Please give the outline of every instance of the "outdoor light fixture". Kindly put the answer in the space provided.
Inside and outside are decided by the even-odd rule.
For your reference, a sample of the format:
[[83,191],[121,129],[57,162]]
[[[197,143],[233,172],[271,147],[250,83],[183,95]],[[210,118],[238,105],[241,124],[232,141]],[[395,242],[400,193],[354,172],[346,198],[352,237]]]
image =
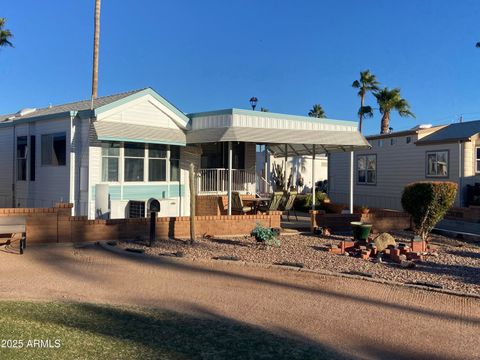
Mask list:
[[253,110],[255,110],[256,104],[257,106],[258,99],[255,97],[253,97],[249,100]]

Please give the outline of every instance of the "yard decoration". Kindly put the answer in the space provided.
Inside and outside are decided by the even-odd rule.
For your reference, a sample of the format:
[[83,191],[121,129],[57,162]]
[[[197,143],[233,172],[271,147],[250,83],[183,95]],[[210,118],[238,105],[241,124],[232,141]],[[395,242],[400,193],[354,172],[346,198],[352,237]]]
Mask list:
[[378,252],[381,252],[388,248],[389,244],[390,245],[396,246],[397,245],[394,237],[391,235],[387,233],[382,233],[379,235],[373,240]]
[[403,209],[410,214],[415,227],[414,231],[423,241],[427,240],[428,235],[437,223],[444,217],[448,210],[453,204],[456,196],[457,188],[457,184],[452,182],[418,182],[407,185],[403,192],[401,201]]
[[365,242],[368,240],[368,235],[369,237],[372,228],[372,224],[365,223],[361,222],[351,222],[351,223],[353,234],[354,239],[358,241]]

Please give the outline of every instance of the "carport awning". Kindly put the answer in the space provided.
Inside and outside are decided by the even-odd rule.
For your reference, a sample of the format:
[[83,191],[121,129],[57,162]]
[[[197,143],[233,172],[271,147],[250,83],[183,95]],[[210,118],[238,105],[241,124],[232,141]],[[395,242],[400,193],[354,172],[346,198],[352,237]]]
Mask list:
[[187,143],[194,143],[226,142],[231,141],[251,142],[259,144],[267,144],[274,156],[282,156],[309,155],[313,154],[313,145],[315,145],[315,153],[339,152],[370,148],[368,141],[357,131],[314,130],[301,130],[283,129],[240,127],[226,127],[222,128],[213,128],[194,130],[187,132]]
[[111,141],[124,141],[133,142],[152,143],[178,145],[185,146],[186,144],[186,135],[182,130],[178,129],[132,124],[108,121],[98,121],[93,124],[98,140]]

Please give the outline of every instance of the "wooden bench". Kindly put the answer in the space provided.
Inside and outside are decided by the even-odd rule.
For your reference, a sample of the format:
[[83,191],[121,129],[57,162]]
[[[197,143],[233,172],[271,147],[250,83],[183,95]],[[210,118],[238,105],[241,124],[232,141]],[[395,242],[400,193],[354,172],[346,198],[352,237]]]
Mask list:
[[8,216],[4,217],[0,217],[0,238],[7,241],[0,243],[0,245],[10,245],[15,236],[20,235],[20,254],[23,254],[24,250],[26,247],[26,218],[18,216]]

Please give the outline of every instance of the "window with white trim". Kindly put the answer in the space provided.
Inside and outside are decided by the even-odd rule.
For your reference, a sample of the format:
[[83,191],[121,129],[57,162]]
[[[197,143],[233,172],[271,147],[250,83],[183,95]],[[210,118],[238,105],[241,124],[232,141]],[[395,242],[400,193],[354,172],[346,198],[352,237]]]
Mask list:
[[449,153],[447,149],[442,151],[432,151],[426,152],[426,163],[427,169],[426,173],[427,177],[448,177],[448,169]]
[[17,180],[22,181],[26,181],[27,179],[27,173],[26,175],[27,169],[27,136],[21,136],[17,137]]
[[476,147],[476,172],[479,173],[480,173],[480,146]]
[[149,162],[148,166],[149,177],[148,181],[166,181],[167,176],[166,172],[167,156],[167,146],[165,145],[153,144],[149,144]]
[[41,164],[49,166],[66,166],[66,133],[64,132],[62,133],[48,134],[42,135],[41,140]]
[[376,155],[358,155],[357,158],[357,184],[376,184],[376,173],[377,169],[376,164],[377,160]]
[[115,182],[119,181],[119,167],[120,147],[120,143],[107,142],[103,142],[101,146],[102,150],[102,181],[107,182]]
[[145,149],[145,145],[141,143],[124,143],[124,182],[140,181],[144,181],[144,171]]
[[180,181],[180,170],[179,166],[180,152],[180,147],[171,145],[170,148],[170,181]]

